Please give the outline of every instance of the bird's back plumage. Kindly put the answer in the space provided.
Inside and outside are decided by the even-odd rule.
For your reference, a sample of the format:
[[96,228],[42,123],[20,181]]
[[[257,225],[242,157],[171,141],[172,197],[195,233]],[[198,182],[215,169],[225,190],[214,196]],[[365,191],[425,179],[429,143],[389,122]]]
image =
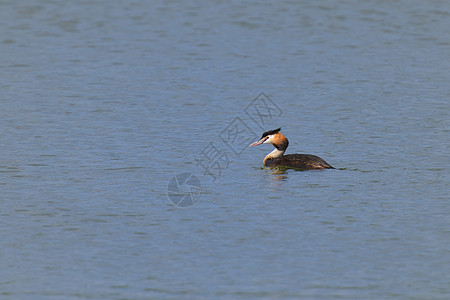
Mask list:
[[315,155],[307,154],[290,154],[275,158],[270,158],[265,161],[265,166],[268,167],[277,167],[275,166],[295,168],[307,170],[314,169],[335,169],[331,165],[321,158]]

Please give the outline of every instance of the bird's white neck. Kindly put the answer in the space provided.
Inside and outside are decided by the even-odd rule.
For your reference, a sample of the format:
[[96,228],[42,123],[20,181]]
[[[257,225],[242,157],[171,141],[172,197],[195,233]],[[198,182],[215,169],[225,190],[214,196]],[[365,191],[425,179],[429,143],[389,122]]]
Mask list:
[[264,162],[268,159],[272,159],[282,157],[285,151],[286,150],[279,150],[275,148],[272,152],[271,152],[265,157]]

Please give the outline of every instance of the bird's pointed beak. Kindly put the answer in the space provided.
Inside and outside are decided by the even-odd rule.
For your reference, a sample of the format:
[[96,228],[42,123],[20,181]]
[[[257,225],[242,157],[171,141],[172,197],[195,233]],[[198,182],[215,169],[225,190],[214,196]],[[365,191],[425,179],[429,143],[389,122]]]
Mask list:
[[267,137],[265,137],[261,139],[260,140],[253,143],[248,146],[249,147],[256,146],[264,143],[267,139]]

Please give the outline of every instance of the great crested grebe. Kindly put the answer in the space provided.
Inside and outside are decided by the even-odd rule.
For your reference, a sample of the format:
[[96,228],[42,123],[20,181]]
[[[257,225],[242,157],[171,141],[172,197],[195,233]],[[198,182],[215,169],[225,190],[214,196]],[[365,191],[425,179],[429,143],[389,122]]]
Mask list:
[[249,145],[249,146],[256,146],[262,144],[271,144],[276,148],[264,158],[263,165],[266,167],[281,167],[294,168],[303,170],[322,169],[335,169],[331,165],[321,158],[317,156],[309,154],[294,154],[284,155],[289,143],[286,137],[280,132],[280,128],[270,131],[264,132],[260,140]]

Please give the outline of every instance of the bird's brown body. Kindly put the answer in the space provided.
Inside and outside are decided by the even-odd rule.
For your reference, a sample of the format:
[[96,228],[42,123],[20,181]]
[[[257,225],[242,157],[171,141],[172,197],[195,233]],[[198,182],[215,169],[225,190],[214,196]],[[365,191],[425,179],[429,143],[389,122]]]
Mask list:
[[315,155],[307,154],[291,154],[287,155],[284,155],[280,157],[276,158],[268,158],[264,160],[264,167],[287,167],[301,169],[305,170],[318,169],[335,169],[331,165],[321,158]]

